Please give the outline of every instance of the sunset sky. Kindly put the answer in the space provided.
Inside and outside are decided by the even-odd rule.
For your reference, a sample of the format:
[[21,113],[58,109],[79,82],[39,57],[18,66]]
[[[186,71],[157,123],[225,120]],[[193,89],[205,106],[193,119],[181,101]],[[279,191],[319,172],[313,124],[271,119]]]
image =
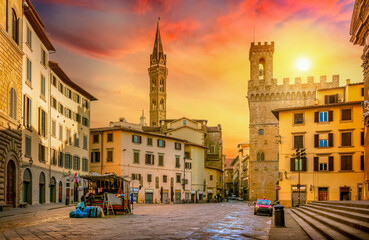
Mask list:
[[[285,77],[291,78],[313,76],[317,79],[321,75],[326,75],[329,80],[333,74],[339,74],[342,86],[349,77],[352,83],[362,81],[361,56],[362,49],[349,42],[349,30],[354,0],[311,0],[307,1],[289,0],[227,0],[139,0],[135,1],[127,0],[31,0],[45,25],[45,29],[57,51],[49,58],[59,63],[69,77],[99,99],[91,104],[91,127],[107,126],[110,121],[116,121],[123,116],[130,122],[138,122],[143,109],[148,120],[149,100],[149,79],[148,75],[149,57],[153,47],[157,19],[160,15],[160,27],[164,50],[167,55],[167,65],[169,72],[167,82],[167,118],[179,118],[183,116],[199,119],[207,119],[209,126],[221,124],[223,128],[224,153],[229,157],[234,157],[237,153],[237,144],[248,140],[248,106],[246,96],[249,77],[249,62],[248,57],[251,41],[275,41],[274,68],[274,77],[281,81]],[[305,72],[297,69],[296,62],[301,56],[311,61],[311,69]]]

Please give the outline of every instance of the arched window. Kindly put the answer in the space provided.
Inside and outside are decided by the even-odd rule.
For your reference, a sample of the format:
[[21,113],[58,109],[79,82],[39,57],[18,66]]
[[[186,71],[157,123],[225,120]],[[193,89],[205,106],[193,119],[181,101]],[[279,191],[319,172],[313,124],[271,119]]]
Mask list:
[[259,61],[259,79],[265,79],[265,59],[263,58],[262,57]]
[[164,110],[164,101],[162,98],[160,101],[160,110]]
[[155,181],[156,183],[156,187],[158,190],[159,186],[159,177],[156,177]]
[[9,94],[9,116],[15,119],[16,119],[17,115],[16,117],[17,109],[16,110],[17,99],[16,92],[14,88],[11,88]]
[[153,78],[152,83],[152,91],[156,91],[157,81],[156,83],[156,78]]
[[260,161],[264,161],[265,160],[264,155],[264,153],[262,152],[260,157]]
[[162,78],[160,78],[160,92],[164,92],[164,79]]
[[18,20],[14,9],[12,9],[12,37],[14,41],[18,44],[18,34],[19,36],[18,31],[19,33],[18,26]]
[[260,153],[258,151],[257,156],[257,161],[260,161]]
[[156,110],[156,104],[157,106],[156,99],[153,99],[152,102],[152,109],[155,110]]

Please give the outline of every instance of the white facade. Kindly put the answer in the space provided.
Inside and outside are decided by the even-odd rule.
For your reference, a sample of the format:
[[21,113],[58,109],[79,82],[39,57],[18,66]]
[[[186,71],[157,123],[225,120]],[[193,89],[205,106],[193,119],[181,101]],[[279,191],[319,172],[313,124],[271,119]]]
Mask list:
[[[88,141],[89,135],[90,109],[90,100],[95,100],[94,98],[68,79],[66,75],[62,75],[63,79],[59,77],[61,69],[56,73],[50,68],[49,59],[49,51],[54,51],[53,47],[43,31],[43,24],[34,17],[38,14],[25,5],[25,15],[22,22],[24,40],[22,46],[24,52],[23,63],[23,87],[22,92],[23,112],[22,135],[23,139],[22,150],[22,174],[21,179],[22,183],[23,201],[29,204],[39,204],[53,202],[65,202],[68,194],[70,203],[81,198],[83,182],[79,184],[80,188],[73,189],[75,182],[74,176],[76,172],[82,173],[82,165],[86,173],[88,171],[89,147]],[[58,109],[53,108],[53,98],[58,103],[57,108],[61,104],[72,111],[71,119],[66,116],[66,112],[60,113]],[[77,93],[80,97],[80,103],[66,96],[66,88],[70,88],[73,98]],[[85,125],[76,121],[75,112],[86,118]],[[65,165],[65,153],[72,155],[70,166]],[[53,85],[53,81],[64,86],[63,94]],[[70,130],[73,144],[68,144],[66,129]],[[79,136],[79,146],[75,146],[74,133]],[[87,108],[82,106],[82,98],[87,100]],[[85,149],[83,143],[83,135],[86,139]],[[62,132],[59,131],[59,125],[63,125]],[[74,160],[76,161],[75,168],[73,164]]]

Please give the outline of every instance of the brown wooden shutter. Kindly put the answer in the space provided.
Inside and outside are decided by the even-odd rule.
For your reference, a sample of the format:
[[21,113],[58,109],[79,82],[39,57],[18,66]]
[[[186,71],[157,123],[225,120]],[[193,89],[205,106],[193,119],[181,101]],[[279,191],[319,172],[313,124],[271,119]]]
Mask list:
[[333,121],[333,111],[329,111],[328,114],[328,120],[329,122]]
[[360,170],[364,170],[364,155],[361,155],[360,158]]
[[319,147],[319,134],[315,134],[314,137],[314,146],[315,148]]
[[26,124],[26,117],[27,119],[26,112],[26,97],[27,96],[23,95],[23,124],[26,128],[27,127]]
[[[92,164],[93,161],[93,152],[91,152],[91,159],[90,160]],[[61,156],[59,152],[59,158],[60,160],[60,156]]]
[[295,171],[295,159],[294,158],[290,158],[290,169],[291,171]]
[[142,143],[142,136],[139,136],[139,143]]
[[302,171],[307,171],[307,159],[308,158],[304,157],[302,159]]
[[329,167],[328,165],[329,171],[334,171],[334,157],[333,156],[329,156],[329,164],[328,162]]
[[335,94],[335,101],[333,102],[338,103],[338,94]]
[[328,104],[329,102],[329,96],[327,95],[325,95],[325,104]]
[[319,157],[314,157],[314,171],[319,171]]
[[361,145],[364,146],[364,132],[361,132]]
[[333,147],[333,133],[329,133],[328,136],[328,145],[329,147]]
[[134,142],[134,135],[132,135],[132,142]]
[[154,165],[155,164],[154,160],[154,156],[156,155],[152,155],[152,165]]
[[41,113],[41,108],[39,108],[38,111],[38,134],[41,134],[41,115],[40,117]]
[[315,113],[314,117],[315,115],[314,122],[317,123],[319,122],[319,112],[315,112]]

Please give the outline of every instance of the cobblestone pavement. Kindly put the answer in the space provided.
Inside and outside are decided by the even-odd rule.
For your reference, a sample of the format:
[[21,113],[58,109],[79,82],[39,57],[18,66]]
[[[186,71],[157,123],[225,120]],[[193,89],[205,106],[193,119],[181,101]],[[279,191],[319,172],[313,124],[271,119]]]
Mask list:
[[103,218],[85,218],[83,219],[69,218],[69,212],[75,207],[70,207],[46,210],[14,216],[4,217],[0,218],[0,239],[268,239],[271,221],[271,217],[267,216],[253,216],[253,207],[241,202],[225,202],[223,203],[195,204],[153,205],[135,205],[134,215],[120,215]]

